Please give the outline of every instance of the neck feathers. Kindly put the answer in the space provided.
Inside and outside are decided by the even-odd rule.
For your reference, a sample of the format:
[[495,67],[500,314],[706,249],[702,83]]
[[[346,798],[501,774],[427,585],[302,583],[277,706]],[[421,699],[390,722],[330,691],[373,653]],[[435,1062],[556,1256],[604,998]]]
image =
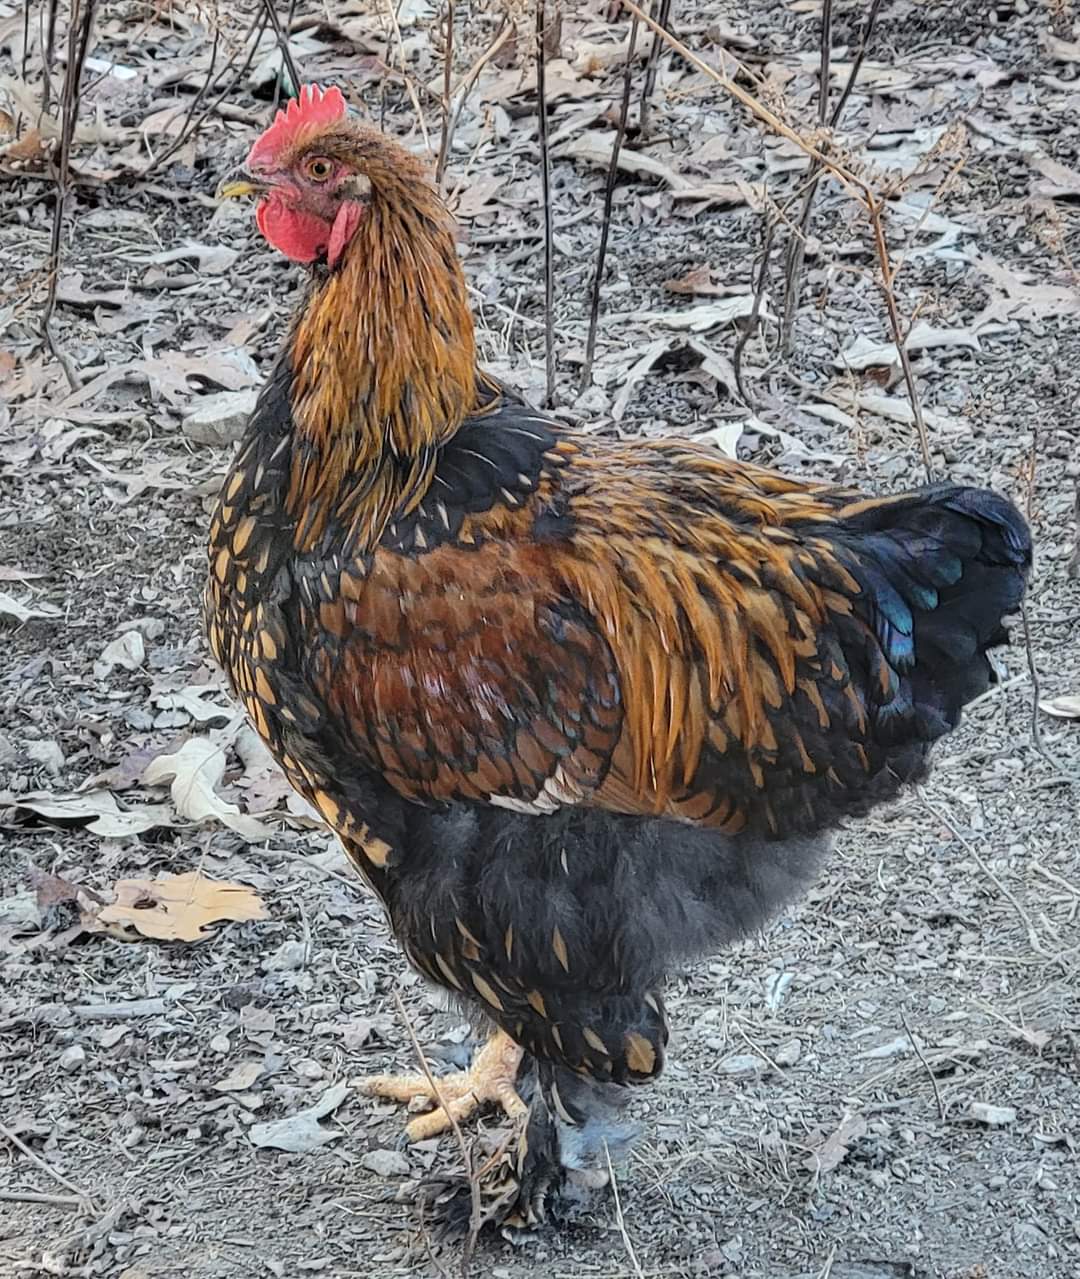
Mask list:
[[438,446],[452,436],[476,404],[477,367],[473,324],[450,218],[438,195],[422,181],[375,192],[338,270],[317,285],[294,326],[291,344],[293,383],[292,406],[296,436],[287,505],[297,522],[297,542],[307,550],[318,540],[331,513],[352,522],[361,545],[374,546],[394,511],[412,509],[429,486]]

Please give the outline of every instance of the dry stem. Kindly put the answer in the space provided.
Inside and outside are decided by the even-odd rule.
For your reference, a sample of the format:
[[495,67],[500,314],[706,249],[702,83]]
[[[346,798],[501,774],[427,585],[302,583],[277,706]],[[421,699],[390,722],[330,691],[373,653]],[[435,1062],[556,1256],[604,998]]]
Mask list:
[[471,1155],[459,1123],[448,1104],[443,1098],[436,1079],[431,1071],[399,993],[394,990],[393,995],[397,1010],[405,1025],[412,1047],[438,1106],[442,1108],[448,1120],[459,1147],[470,1191],[471,1207],[469,1232],[463,1249],[461,1269],[462,1279],[467,1279],[471,1266],[471,1261],[481,1226],[481,1205],[479,1181],[473,1170]]
[[606,179],[602,225],[596,267],[591,289],[589,326],[579,389],[583,392],[589,385],[595,353],[599,316],[601,287],[607,252],[615,187],[617,178],[619,157],[627,126],[633,71],[633,63],[641,13],[635,6],[630,6],[636,12],[631,27],[624,73],[623,90],[619,120]]
[[[904,343],[904,335],[893,288],[895,273],[891,265],[884,229],[885,200],[860,176],[795,131],[728,75],[723,74],[707,63],[645,13],[633,0],[621,0],[624,6],[694,67],[711,79],[773,131],[798,147],[832,175],[865,210],[873,228],[875,248],[881,271],[881,283],[893,339],[899,353],[928,481],[933,479],[933,474],[928,434],[914,377]],[[740,62],[725,51],[723,56],[738,70],[750,75]]]
[[553,323],[554,294],[553,219],[546,89],[546,19],[545,0],[537,0],[535,41],[536,46],[538,134],[540,147],[544,231],[545,341],[546,392],[543,407],[550,408],[554,405],[555,383],[555,357]]

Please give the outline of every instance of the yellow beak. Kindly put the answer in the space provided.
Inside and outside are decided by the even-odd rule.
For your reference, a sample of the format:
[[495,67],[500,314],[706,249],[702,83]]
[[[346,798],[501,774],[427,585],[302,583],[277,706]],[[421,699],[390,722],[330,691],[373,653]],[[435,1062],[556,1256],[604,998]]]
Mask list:
[[267,189],[264,185],[241,175],[235,176],[230,175],[219,184],[214,197],[219,201],[262,195]]

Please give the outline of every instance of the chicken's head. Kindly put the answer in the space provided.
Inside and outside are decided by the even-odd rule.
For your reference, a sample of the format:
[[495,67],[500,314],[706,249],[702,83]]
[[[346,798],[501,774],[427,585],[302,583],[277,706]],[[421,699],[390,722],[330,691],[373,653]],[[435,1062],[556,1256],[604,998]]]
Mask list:
[[218,189],[219,198],[249,195],[258,197],[256,221],[264,237],[294,262],[313,262],[324,258],[331,269],[337,265],[374,197],[391,189],[399,195],[403,182],[422,180],[423,171],[418,161],[400,145],[350,116],[340,89],[308,85],[278,113],[270,126],[254,143],[238,178],[226,180]]

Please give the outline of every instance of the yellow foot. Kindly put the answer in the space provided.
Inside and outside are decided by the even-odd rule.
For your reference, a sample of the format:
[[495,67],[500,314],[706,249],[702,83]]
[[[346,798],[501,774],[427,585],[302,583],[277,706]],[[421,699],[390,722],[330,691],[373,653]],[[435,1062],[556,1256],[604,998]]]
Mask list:
[[515,1085],[523,1050],[500,1029],[476,1055],[469,1070],[435,1078],[437,1094],[425,1075],[374,1075],[354,1081],[362,1093],[408,1103],[421,1099],[433,1103],[435,1108],[417,1116],[406,1125],[406,1135],[410,1141],[423,1141],[451,1128],[451,1117],[459,1123],[467,1118],[483,1103],[499,1105],[511,1120],[523,1128],[529,1109],[517,1093]]

